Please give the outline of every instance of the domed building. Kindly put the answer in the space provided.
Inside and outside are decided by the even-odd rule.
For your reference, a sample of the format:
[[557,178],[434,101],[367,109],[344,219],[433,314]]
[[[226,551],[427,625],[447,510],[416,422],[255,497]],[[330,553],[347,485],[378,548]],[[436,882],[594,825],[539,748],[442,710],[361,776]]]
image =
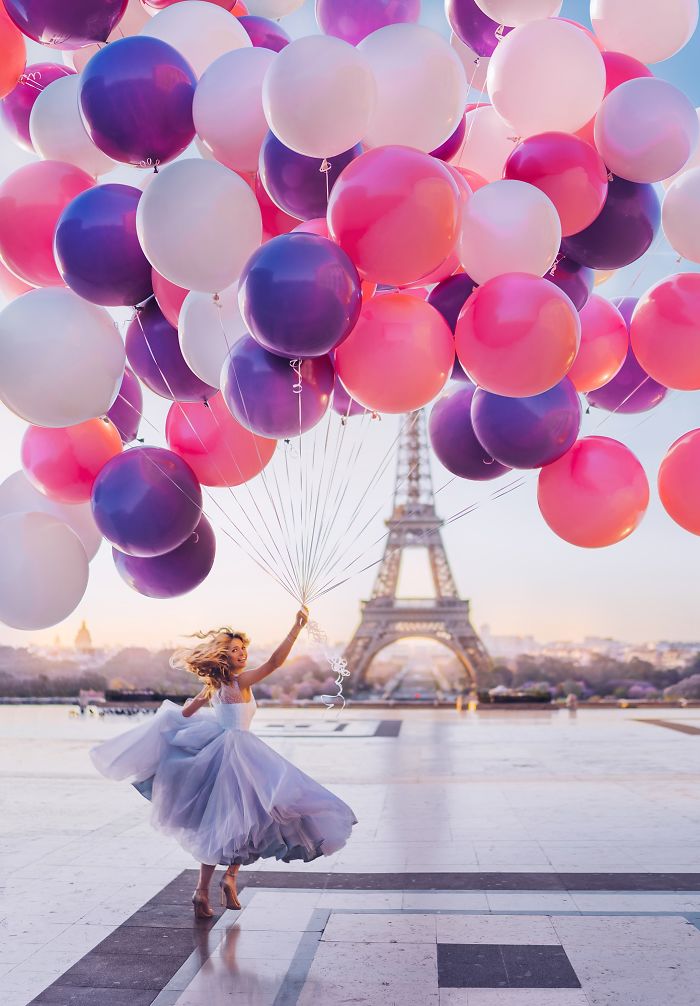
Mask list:
[[82,652],[87,652],[92,651],[93,647],[91,636],[85,621],[82,621],[81,625],[76,635],[74,644],[76,649]]

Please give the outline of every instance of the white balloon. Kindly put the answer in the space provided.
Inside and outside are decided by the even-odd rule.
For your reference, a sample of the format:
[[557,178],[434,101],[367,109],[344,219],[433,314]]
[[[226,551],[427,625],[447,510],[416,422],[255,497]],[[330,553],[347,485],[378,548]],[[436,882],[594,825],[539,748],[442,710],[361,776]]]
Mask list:
[[385,26],[366,36],[356,48],[367,59],[377,83],[377,101],[363,141],[369,147],[395,144],[411,146],[428,153],[439,146],[450,137],[463,117],[467,91],[466,75],[460,59],[446,40],[429,28],[414,23],[398,23]]
[[263,86],[263,107],[270,128],[285,145],[299,153],[316,158],[332,157],[351,148],[365,136],[375,107],[377,90],[375,79],[367,59],[360,51],[343,40],[331,36],[315,35],[296,39],[280,51],[267,72]]
[[14,628],[26,630],[47,628],[61,622],[77,607],[85,592],[88,583],[89,569],[86,553],[78,537],[70,527],[46,513],[33,512],[29,513],[14,513],[0,518],[0,621]]
[[[107,39],[107,43],[137,34],[146,23],[150,21],[151,17],[142,4],[140,0],[128,0],[126,11]],[[90,58],[102,48],[103,44],[94,43],[75,50],[63,51],[63,63],[73,68],[79,73],[83,70]]]
[[181,0],[155,14],[140,31],[141,35],[158,38],[174,47],[189,62],[196,76],[200,77],[213,62],[222,55],[235,49],[252,47],[251,39],[237,18],[225,9],[205,0]]
[[560,12],[563,4],[561,0],[475,0],[476,5],[489,17],[498,24],[511,27],[521,25],[536,20],[557,16]]
[[574,132],[588,123],[596,113],[604,97],[606,73],[601,53],[593,41],[580,28],[561,20],[550,19],[531,22],[516,28],[500,42],[490,60],[487,77],[488,93],[497,112],[522,138],[546,131]]
[[673,249],[684,258],[700,264],[700,167],[696,167],[680,176],[670,187],[666,193],[662,206],[662,224],[664,232]]
[[450,38],[450,43],[460,59],[464,68],[468,87],[467,99],[470,100],[473,92],[484,92],[486,88],[486,78],[490,57],[484,57],[480,56],[457,36],[453,31]]
[[114,161],[94,145],[85,128],[79,111],[78,96],[80,77],[77,73],[56,79],[39,93],[32,108],[29,121],[29,131],[34,148],[40,157],[70,163],[95,176],[108,172],[116,166]]
[[465,117],[465,140],[459,153],[451,163],[475,172],[488,181],[495,181],[502,178],[505,163],[518,141],[511,127],[499,116],[490,104],[470,110]]
[[561,226],[559,216],[552,202],[542,191],[527,183],[514,180],[500,180],[485,186],[476,191],[464,206],[461,233],[458,244],[458,253],[465,270],[476,283],[481,284],[494,277],[505,273],[518,272],[542,277],[555,262],[561,240]]
[[22,418],[37,425],[56,428],[74,425],[106,414],[116,398],[120,388],[125,366],[125,349],[114,321],[105,309],[84,300],[68,289],[56,287],[29,291],[7,305],[0,313],[0,398],[9,409]]
[[195,291],[189,293],[183,303],[179,317],[178,329],[180,344],[183,356],[190,369],[206,383],[214,387],[219,387],[221,370],[231,348],[247,331],[238,305],[238,283],[219,294],[218,304],[211,295]]
[[0,519],[12,513],[20,513],[35,512],[46,513],[72,528],[81,541],[89,561],[95,556],[103,538],[95,522],[90,502],[75,504],[61,504],[40,493],[29,481],[24,472],[20,470],[12,474],[0,484]]
[[304,5],[304,0],[251,0],[245,3],[250,15],[261,16],[271,19],[277,19],[292,13]]
[[[685,173],[697,167],[700,167],[700,142],[693,154],[685,164],[681,168],[678,172],[668,178],[663,180],[664,189],[670,187],[676,179],[680,177]],[[700,108],[696,108],[696,113],[698,120],[700,130]]]
[[201,77],[195,93],[193,107],[193,119],[198,136],[217,161],[235,171],[256,172],[260,149],[268,128],[262,104],[262,88],[265,75],[276,56],[273,51],[259,47],[234,50],[217,59]]
[[217,162],[190,157],[168,165],[158,173],[140,199],[136,216],[137,234],[146,257],[161,275],[185,289],[214,293],[225,289],[237,280],[247,260],[262,241],[262,221],[259,205],[251,189],[241,177]]
[[632,56],[645,63],[655,63],[668,58],[685,46],[694,32],[698,21],[698,0],[591,0],[590,12],[593,28],[605,49],[624,53]]
[[629,80],[615,88],[604,100],[595,120],[594,131],[596,147],[611,172],[630,181],[645,183],[653,183],[669,177],[683,167],[697,148],[700,130],[695,109],[685,94],[668,82],[654,77]]

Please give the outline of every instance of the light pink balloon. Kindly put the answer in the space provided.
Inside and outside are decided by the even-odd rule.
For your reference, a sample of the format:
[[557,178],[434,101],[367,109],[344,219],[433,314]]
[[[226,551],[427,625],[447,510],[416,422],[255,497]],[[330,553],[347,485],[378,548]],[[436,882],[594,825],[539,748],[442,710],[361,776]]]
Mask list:
[[698,20],[698,0],[591,0],[590,13],[593,28],[605,49],[626,53],[645,63],[655,63],[671,57],[687,43],[695,30]]
[[605,98],[595,119],[594,134],[596,146],[611,172],[630,181],[650,183],[661,181],[679,171],[695,151],[700,133],[696,111],[685,94],[668,82],[654,77],[644,77],[627,81],[616,88]]
[[521,138],[548,131],[574,132],[584,126],[596,113],[604,96],[606,76],[602,55],[592,40],[575,26],[559,19],[545,19],[524,24],[506,35],[497,47],[490,61],[487,77],[488,93],[497,112]]
[[662,206],[662,224],[664,232],[673,249],[681,256],[693,262],[700,263],[700,166],[680,175],[667,191]]
[[512,27],[517,26],[533,21],[558,15],[562,6],[562,0],[475,0],[476,4],[484,13],[498,24]]
[[518,140],[513,128],[501,118],[491,105],[483,105],[469,110],[465,117],[465,138],[460,151],[452,161],[452,165],[470,170],[488,181],[494,181],[502,178],[503,169]]
[[505,273],[524,273],[542,277],[554,264],[561,241],[561,223],[556,209],[551,201],[542,191],[527,183],[515,180],[501,180],[482,187],[473,194],[463,209],[461,233],[458,244],[459,257],[464,269],[475,282],[480,284]]

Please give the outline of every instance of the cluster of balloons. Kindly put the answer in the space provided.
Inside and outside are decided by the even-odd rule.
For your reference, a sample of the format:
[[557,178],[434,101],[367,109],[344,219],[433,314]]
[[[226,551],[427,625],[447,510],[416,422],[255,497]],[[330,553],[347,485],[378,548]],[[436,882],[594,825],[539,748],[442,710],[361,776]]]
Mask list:
[[[51,624],[77,605],[87,580],[87,562],[101,534],[112,544],[116,570],[132,588],[152,597],[171,597],[197,586],[212,567],[216,541],[202,510],[202,486],[237,486],[263,471],[278,442],[311,430],[332,407],[346,419],[364,411],[400,413],[424,408],[457,379],[431,410],[430,439],[440,461],[462,479],[490,480],[512,469],[540,469],[538,497],[544,519],[559,537],[582,547],[602,547],[626,538],[642,519],[650,495],[644,471],[625,445],[604,437],[579,437],[583,406],[632,413],[656,407],[670,389],[700,390],[700,275],[682,272],[654,286],[639,300],[610,301],[593,292],[595,283],[646,254],[661,225],[677,254],[700,263],[700,123],[686,95],[648,68],[685,46],[697,24],[699,0],[591,0],[592,31],[560,16],[560,0],[444,0],[451,40],[419,23],[420,0],[315,0],[319,34],[292,39],[283,21],[303,0],[1,0],[0,120],[11,138],[36,156],[0,183],[0,287],[10,303],[0,314],[0,400],[29,424],[21,450],[22,469],[0,488],[0,620],[25,628]],[[679,525],[700,534],[700,484],[687,474],[698,459],[698,435],[689,434],[672,447],[658,477],[662,502]],[[143,387],[172,402],[165,429],[168,449],[137,444]],[[123,340],[109,310],[126,307],[134,310]],[[45,46],[46,61],[26,65],[26,38]],[[16,589],[16,571],[25,563],[27,588]],[[662,207],[654,185],[667,185]]]

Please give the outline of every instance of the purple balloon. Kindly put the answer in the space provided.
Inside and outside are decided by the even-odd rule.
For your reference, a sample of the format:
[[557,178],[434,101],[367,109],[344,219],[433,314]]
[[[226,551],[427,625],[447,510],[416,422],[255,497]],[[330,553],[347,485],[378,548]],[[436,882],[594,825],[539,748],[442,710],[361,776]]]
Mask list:
[[200,519],[202,511],[202,491],[194,472],[180,456],[162,447],[133,447],[110,459],[97,476],[92,491],[92,508],[96,523],[104,536],[121,551],[131,555],[146,557],[158,556],[177,548],[192,534]]
[[127,0],[4,0],[4,6],[9,16],[24,35],[44,45],[64,50],[72,50],[97,42],[105,42],[124,14],[127,6]]
[[355,45],[372,32],[391,24],[417,22],[420,14],[420,0],[316,0],[316,19],[323,33],[337,37]]
[[244,268],[239,283],[239,303],[248,331],[264,349],[287,359],[323,356],[336,347],[355,327],[362,305],[361,281],[356,268],[345,252],[332,241],[314,234],[298,232],[278,236],[268,241],[255,251]]
[[464,140],[466,129],[466,117],[462,117],[458,125],[452,134],[441,145],[430,152],[431,156],[448,162],[459,150]]
[[572,447],[578,435],[581,421],[581,403],[572,382],[566,377],[556,385],[544,393],[532,397],[514,398],[496,395],[479,388],[474,394],[472,404],[472,421],[475,434],[486,451],[503,464],[516,469],[533,469],[552,463]]
[[350,397],[337,375],[335,377],[333,395],[331,405],[334,411],[339,415],[344,418],[360,415],[364,415],[366,411],[365,407]]
[[119,392],[115,401],[107,413],[107,417],[114,425],[119,433],[123,443],[128,443],[136,439],[142,415],[143,403],[143,396],[141,387],[137,377],[130,368],[126,367]]
[[659,228],[661,212],[658,198],[652,184],[637,183],[616,177],[609,183],[606,201],[600,214],[588,227],[574,235],[563,239],[561,248],[565,255],[574,261],[593,269],[610,270],[625,266],[637,260],[648,250]]
[[275,21],[261,16],[247,15],[237,19],[248,35],[254,47],[266,48],[276,52],[280,51],[290,43],[291,39],[284,29]]
[[506,35],[512,28],[500,26],[486,15],[477,5],[474,0],[445,0],[445,12],[453,32],[479,56],[491,57],[499,41],[498,28],[503,28],[499,35]]
[[233,347],[222,369],[222,392],[227,405],[234,418],[251,432],[275,439],[289,438],[313,428],[321,419],[328,409],[334,384],[334,370],[329,355],[302,360],[300,380],[289,361],[266,351],[252,337],[244,336]]
[[197,80],[192,68],[176,49],[159,39],[146,36],[134,36],[112,42],[93,56],[81,74],[79,101],[86,128],[96,146],[115,160],[145,167],[166,163],[183,152],[193,139],[195,132],[192,115],[192,103]]
[[189,592],[202,583],[211,570],[215,558],[216,544],[214,532],[206,517],[202,515],[195,529],[183,543],[170,552],[152,557],[140,557],[128,555],[113,547],[112,554],[116,569],[124,581],[134,590],[148,597],[163,599],[179,596]]
[[565,293],[570,299],[578,312],[582,310],[593,290],[595,277],[593,270],[562,255],[557,261],[554,267],[545,274],[544,278],[550,281]]
[[449,277],[436,285],[430,293],[427,299],[427,303],[434,307],[443,317],[454,335],[457,321],[462,308],[477,285],[465,272]]
[[[627,414],[646,412],[658,405],[666,396],[668,389],[650,377],[639,363],[630,344],[622,367],[611,381],[600,388],[586,394],[586,399],[589,404],[602,410]],[[638,298],[627,297],[615,299],[612,302],[623,316],[629,330],[630,320]]]
[[143,191],[132,186],[120,184],[103,184],[87,190],[76,197],[66,207],[58,221],[54,237],[54,254],[59,272],[68,286],[84,299],[103,306],[136,306],[152,296],[151,267],[142,250],[136,233],[136,210]]
[[472,400],[476,389],[470,381],[455,387],[439,398],[431,412],[429,420],[429,436],[434,452],[444,467],[459,477],[472,480],[483,481],[495,479],[511,469],[501,464],[486,452],[474,433],[471,415]]
[[326,216],[328,204],[328,195],[341,171],[362,152],[361,146],[357,145],[325,162],[331,166],[327,172],[321,171],[323,160],[298,154],[287,147],[269,130],[262,144],[259,159],[259,176],[268,194],[275,204],[286,213],[300,220],[307,220]]
[[180,402],[192,402],[205,400],[216,394],[217,389],[206,384],[190,370],[181,352],[177,329],[170,325],[153,297],[144,307],[137,310],[128,327],[125,341],[128,360],[135,373],[148,388],[161,397]]
[[27,151],[34,152],[29,129],[29,122],[32,109],[41,92],[54,81],[62,77],[74,74],[74,70],[61,64],[49,63],[36,63],[26,67],[17,84],[11,92],[0,101],[0,121],[15,142]]

